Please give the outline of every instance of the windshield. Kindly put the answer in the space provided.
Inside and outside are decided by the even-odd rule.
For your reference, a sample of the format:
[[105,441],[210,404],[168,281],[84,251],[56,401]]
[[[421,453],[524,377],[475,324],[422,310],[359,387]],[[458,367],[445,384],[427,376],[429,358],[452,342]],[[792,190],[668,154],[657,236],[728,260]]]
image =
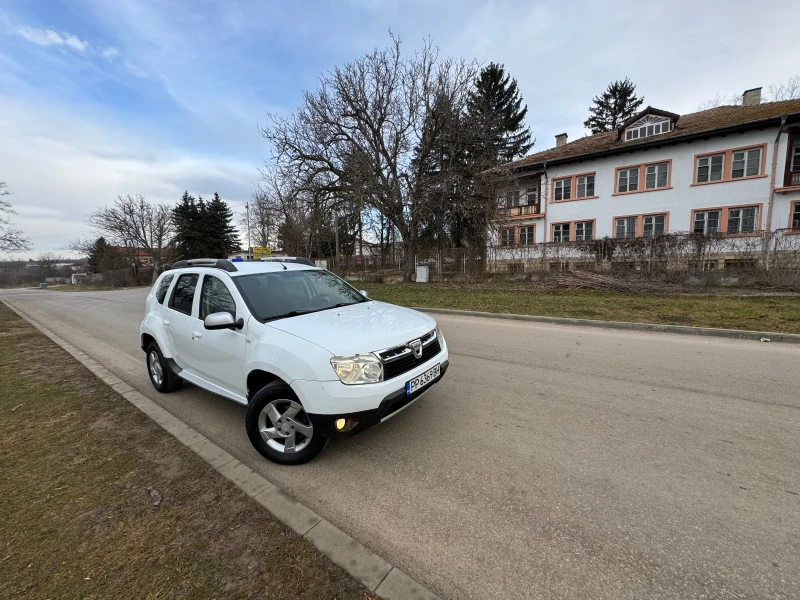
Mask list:
[[238,287],[257,318],[263,321],[280,318],[295,316],[367,301],[368,300],[342,279],[325,270],[300,270],[298,271],[284,271],[247,275],[235,278]]

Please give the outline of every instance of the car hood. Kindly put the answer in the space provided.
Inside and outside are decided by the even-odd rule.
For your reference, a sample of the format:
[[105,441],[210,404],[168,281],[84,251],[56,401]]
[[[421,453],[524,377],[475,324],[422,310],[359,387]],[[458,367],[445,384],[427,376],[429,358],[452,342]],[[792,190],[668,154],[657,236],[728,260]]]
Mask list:
[[405,343],[420,337],[434,328],[437,324],[433,318],[414,310],[376,301],[371,301],[269,322],[269,326],[302,338],[323,348],[338,356],[377,351]]

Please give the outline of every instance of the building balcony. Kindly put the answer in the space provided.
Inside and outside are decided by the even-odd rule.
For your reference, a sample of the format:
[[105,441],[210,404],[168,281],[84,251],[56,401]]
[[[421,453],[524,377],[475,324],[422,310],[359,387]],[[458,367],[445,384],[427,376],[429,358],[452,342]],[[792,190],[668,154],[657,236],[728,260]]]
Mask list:
[[781,193],[795,192],[800,191],[800,171],[787,171],[783,181],[784,185],[775,189],[776,192]]
[[543,216],[538,205],[523,205],[521,206],[501,208],[498,212],[497,216],[498,220],[505,219],[521,218],[525,217],[532,218]]

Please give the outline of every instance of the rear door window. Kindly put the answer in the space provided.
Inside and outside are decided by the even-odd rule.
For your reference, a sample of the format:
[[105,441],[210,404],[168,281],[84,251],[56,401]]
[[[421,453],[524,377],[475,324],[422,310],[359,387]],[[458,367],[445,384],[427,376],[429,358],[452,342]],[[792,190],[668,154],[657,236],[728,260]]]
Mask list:
[[185,274],[180,276],[178,280],[171,298],[169,307],[184,314],[191,315],[194,296],[199,275],[195,274]]
[[171,283],[175,276],[171,274],[169,275],[165,275],[160,282],[156,292],[156,297],[159,304],[163,304],[165,298]]

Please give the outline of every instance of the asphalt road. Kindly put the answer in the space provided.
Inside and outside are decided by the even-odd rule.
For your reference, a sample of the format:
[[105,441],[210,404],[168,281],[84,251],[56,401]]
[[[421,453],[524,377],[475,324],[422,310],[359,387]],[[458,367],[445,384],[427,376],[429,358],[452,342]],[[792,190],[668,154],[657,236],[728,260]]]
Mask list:
[[173,395],[158,395],[149,383],[137,337],[146,289],[110,292],[2,291],[6,298],[244,462],[444,598],[595,598],[800,598],[800,346],[445,316],[438,316],[451,350],[451,366],[445,379],[412,409],[357,437],[334,441],[313,463],[299,467],[280,467],[263,460],[250,446],[243,427],[244,408],[188,385]]

